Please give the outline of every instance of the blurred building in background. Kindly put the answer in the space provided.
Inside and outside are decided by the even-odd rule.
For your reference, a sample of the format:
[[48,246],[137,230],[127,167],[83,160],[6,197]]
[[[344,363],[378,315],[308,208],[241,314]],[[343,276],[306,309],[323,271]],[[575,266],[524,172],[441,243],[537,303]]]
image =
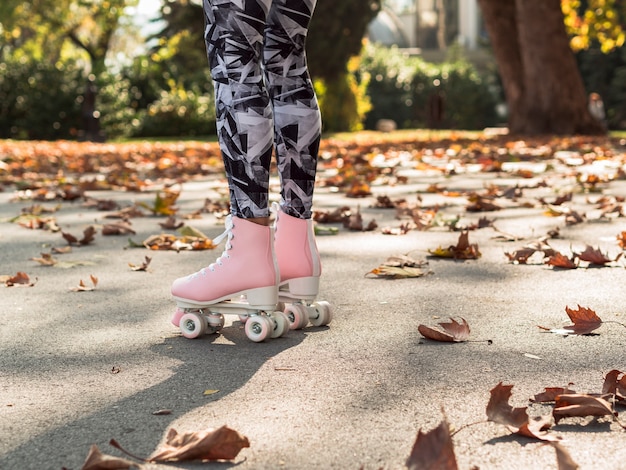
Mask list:
[[477,0],[386,0],[380,12],[369,26],[368,37],[372,42],[406,49],[412,54],[423,56],[426,60],[439,61],[444,59],[449,48],[456,45],[461,46],[470,60],[480,62],[485,55],[480,46],[486,42],[486,34],[483,27]]

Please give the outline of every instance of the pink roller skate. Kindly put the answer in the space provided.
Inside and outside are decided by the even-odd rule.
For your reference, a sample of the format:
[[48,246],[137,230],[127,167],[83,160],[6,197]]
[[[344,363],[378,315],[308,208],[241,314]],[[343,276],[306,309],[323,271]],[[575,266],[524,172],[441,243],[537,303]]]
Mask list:
[[321,326],[329,324],[332,319],[332,311],[329,303],[325,301],[314,302],[318,294],[321,271],[321,265],[319,253],[316,245],[312,220],[293,217],[278,209],[275,225],[275,248],[280,274],[279,293],[280,307],[284,307],[284,312],[290,320],[290,329],[299,329],[307,326],[309,322],[315,326]]
[[249,339],[259,343],[267,338],[283,336],[290,328],[289,320],[283,312],[275,311],[278,300],[278,268],[273,246],[274,228],[264,226],[230,215],[226,221],[226,231],[213,241],[218,244],[223,238],[227,238],[224,252],[214,263],[189,276],[177,279],[173,283],[171,291],[177,305],[177,309],[172,319],[173,324],[180,327],[183,337],[196,338],[205,333],[219,332],[224,325],[224,314],[236,314],[245,324],[245,332]]

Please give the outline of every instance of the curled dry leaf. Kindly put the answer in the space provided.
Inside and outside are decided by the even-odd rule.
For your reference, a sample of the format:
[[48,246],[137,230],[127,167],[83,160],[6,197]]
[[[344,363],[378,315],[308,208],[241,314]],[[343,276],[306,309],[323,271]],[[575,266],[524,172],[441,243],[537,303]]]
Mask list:
[[26,273],[22,272],[18,272],[13,276],[0,276],[0,280],[4,283],[6,287],[20,286],[21,287],[31,287],[35,285],[35,282],[31,281],[30,277]]
[[431,273],[432,272],[424,268],[428,266],[428,261],[414,259],[406,255],[395,255],[390,257],[378,267],[367,273],[366,276],[371,274],[381,278],[391,279],[410,278],[417,278]]
[[613,410],[611,405],[608,401],[601,397],[583,394],[564,394],[556,397],[555,406],[553,410],[553,416],[557,425],[560,420],[568,417],[607,416],[617,417],[617,413]]
[[457,245],[446,248],[439,247],[434,250],[429,250],[432,256],[438,257],[458,259],[478,259],[481,255],[477,244],[470,244],[469,239],[469,231],[465,231],[460,234]]
[[30,260],[38,262],[40,265],[45,266],[54,266],[58,262],[55,258],[54,259],[50,253],[41,253],[41,257],[38,258],[36,257],[31,258]]
[[468,340],[470,333],[470,328],[465,319],[461,318],[461,322],[458,322],[451,318],[449,322],[442,322],[437,324],[444,330],[442,331],[421,324],[418,326],[418,330],[424,337],[435,341],[446,342],[463,342]]
[[152,462],[210,460],[233,460],[242,449],[250,446],[248,438],[236,431],[226,426],[220,428],[180,434],[173,428],[169,430],[165,443],[155,451],[148,460]]
[[514,408],[508,403],[513,385],[504,385],[500,383],[491,390],[490,399],[486,408],[486,413],[489,421],[505,425],[510,432],[531,438],[538,439],[544,441],[555,441],[561,438],[551,435],[546,431],[551,427],[551,420],[550,416],[546,416],[530,419],[527,413],[527,407],[520,407]]
[[80,281],[78,286],[70,289],[71,291],[76,292],[83,292],[96,290],[95,289],[98,283],[98,278],[92,275],[90,275],[90,279],[92,283],[92,286],[86,286],[82,279]]
[[588,245],[587,245],[584,251],[580,253],[575,253],[576,256],[582,261],[588,262],[593,265],[601,266],[616,261],[621,257],[623,253],[618,254],[615,259],[611,259],[602,253],[599,248],[594,248]]
[[134,462],[122,458],[116,457],[101,453],[98,447],[94,443],[91,447],[87,457],[80,470],[122,470],[134,468],[140,467]]
[[622,404],[626,404],[626,373],[613,369],[606,375],[602,390],[602,394],[610,394],[614,395],[616,401]]
[[602,325],[602,321],[593,310],[578,305],[578,309],[574,310],[566,306],[565,310],[573,324],[562,328],[552,329],[541,326],[539,328],[558,334],[565,335],[589,335]]
[[121,221],[116,223],[105,224],[102,228],[102,234],[106,236],[115,235],[135,234],[136,233],[132,228],[130,222],[125,221]]
[[138,265],[132,264],[134,263],[129,263],[129,267],[130,267],[132,271],[147,271],[147,269],[152,259],[151,257],[147,256],[145,256],[144,260],[145,261]]
[[546,263],[547,264],[556,268],[567,269],[575,269],[579,266],[574,261],[574,260],[567,257],[559,252],[555,252],[552,256],[551,255]]
[[445,419],[437,427],[428,432],[424,433],[420,429],[410,455],[406,461],[406,465],[409,470],[429,470],[433,469],[442,470],[457,470],[458,468],[454,451],[449,425]]
[[565,327],[566,330],[571,330],[578,335],[584,335],[590,333],[601,326],[602,321],[596,313],[592,310],[579,305],[576,310],[566,307],[565,309],[570,319],[575,324]]
[[563,387],[546,387],[543,392],[536,395],[530,400],[537,403],[545,403],[554,402],[557,396],[564,394],[573,394],[577,392]]

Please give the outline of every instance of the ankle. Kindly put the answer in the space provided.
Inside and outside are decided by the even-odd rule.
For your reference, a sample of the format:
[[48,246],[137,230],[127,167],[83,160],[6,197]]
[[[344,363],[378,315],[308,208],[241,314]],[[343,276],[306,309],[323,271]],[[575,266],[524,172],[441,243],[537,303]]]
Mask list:
[[248,218],[244,220],[246,220],[254,223],[258,225],[267,226],[271,225],[270,224],[270,217],[256,217],[252,218]]

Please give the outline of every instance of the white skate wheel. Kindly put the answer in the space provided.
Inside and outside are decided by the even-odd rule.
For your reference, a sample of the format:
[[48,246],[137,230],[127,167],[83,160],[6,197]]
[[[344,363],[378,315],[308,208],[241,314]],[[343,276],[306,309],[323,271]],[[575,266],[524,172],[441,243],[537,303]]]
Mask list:
[[290,329],[294,330],[304,328],[308,324],[309,318],[307,307],[303,305],[299,304],[291,304],[286,307],[284,312],[288,319],[290,323]]
[[179,326],[183,336],[190,339],[194,339],[200,336],[206,332],[206,321],[202,315],[197,313],[186,313],[180,318],[180,322]]
[[264,316],[260,315],[255,315],[250,317],[245,324],[245,332],[247,336],[251,341],[256,342],[261,342],[265,340],[270,334],[273,329],[273,322],[268,318]]
[[325,301],[320,301],[312,304],[312,308],[314,309],[314,315],[310,317],[310,321],[312,325],[317,326],[324,326],[329,324],[332,320],[332,311],[331,307],[329,303]]
[[273,329],[271,335],[272,338],[276,338],[284,336],[290,328],[290,322],[286,315],[281,311],[274,311],[270,317],[273,325]]

